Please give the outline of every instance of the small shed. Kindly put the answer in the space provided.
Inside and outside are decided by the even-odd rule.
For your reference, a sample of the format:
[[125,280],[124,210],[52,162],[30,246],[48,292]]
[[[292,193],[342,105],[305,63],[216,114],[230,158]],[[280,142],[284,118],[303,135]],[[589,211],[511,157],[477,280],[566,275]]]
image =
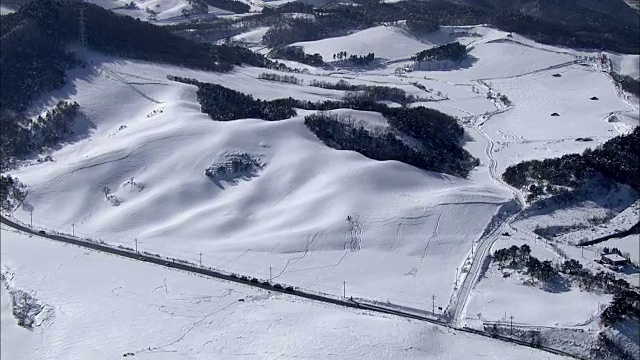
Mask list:
[[613,253],[611,254],[602,254],[601,259],[604,263],[617,266],[622,266],[626,264],[627,263],[627,259],[623,257],[618,254]]

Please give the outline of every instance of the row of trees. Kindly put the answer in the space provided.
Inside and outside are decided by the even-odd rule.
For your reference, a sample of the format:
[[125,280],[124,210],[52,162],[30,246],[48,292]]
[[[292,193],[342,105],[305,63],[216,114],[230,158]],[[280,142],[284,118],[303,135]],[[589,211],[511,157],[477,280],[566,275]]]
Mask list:
[[281,75],[274,73],[265,73],[267,72],[259,74],[259,79],[288,83],[299,85],[303,84],[303,79],[298,78],[292,75]]
[[581,154],[571,154],[551,159],[526,161],[507,168],[502,178],[512,186],[519,188],[527,188],[530,192],[530,201],[542,195],[552,193],[557,190],[562,191],[567,188],[574,189],[581,187],[599,176],[610,182],[613,181],[628,185],[636,190],[640,190],[640,133],[640,127],[636,127],[632,133],[615,137],[594,150],[588,149]]
[[359,66],[363,66],[368,65],[374,62],[375,58],[375,54],[373,52],[366,55],[361,55],[351,54],[349,57],[346,51],[340,51],[340,52],[333,54],[333,60],[341,60],[339,61],[345,60],[350,62],[355,65]]

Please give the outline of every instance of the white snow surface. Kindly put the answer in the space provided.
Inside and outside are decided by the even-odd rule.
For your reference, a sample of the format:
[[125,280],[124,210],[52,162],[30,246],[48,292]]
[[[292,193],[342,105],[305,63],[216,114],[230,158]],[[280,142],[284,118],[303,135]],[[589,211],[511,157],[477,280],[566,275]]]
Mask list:
[[322,359],[422,359],[426,357],[446,360],[464,358],[477,359],[506,357],[516,360],[539,359],[561,359],[554,355],[429,324],[318,303],[214,279],[205,278],[144,263],[53,242],[42,238],[27,236],[2,227],[1,247],[2,273],[12,277],[11,286],[34,294],[40,302],[47,304],[52,314],[47,322],[30,331],[18,326],[11,313],[8,292],[4,286],[0,289],[2,318],[1,358],[43,360],[68,358],[94,360],[121,358],[130,352],[137,359],[264,359],[287,358]]
[[[436,306],[446,307],[454,291],[456,270],[469,260],[472,243],[477,241],[500,207],[512,198],[511,191],[492,178],[522,160],[547,158],[584,151],[638,125],[637,100],[620,93],[598,64],[577,58],[586,52],[543,45],[484,26],[447,27],[422,38],[411,36],[399,26],[380,26],[346,36],[302,44],[308,52],[320,52],[327,61],[338,50],[360,55],[372,51],[390,61],[375,69],[355,71],[351,69],[323,70],[302,65],[310,74],[293,74],[305,81],[302,86],[257,79],[260,73],[272,71],[242,66],[225,75],[90,54],[91,67],[68,72],[68,86],[41,99],[32,110],[36,114],[60,99],[78,101],[84,114],[72,141],[52,153],[54,161],[20,168],[12,173],[30,187],[25,206],[12,215],[28,224],[30,208],[38,227],[70,233],[74,222],[76,235],[95,238],[133,248],[136,237],[140,249],[197,262],[200,252],[205,265],[266,279],[271,271],[276,281],[341,296],[345,280],[348,296],[391,302],[420,309],[431,308],[430,294],[436,294]],[[356,152],[330,150],[303,125],[303,116],[313,112],[299,110],[297,117],[272,123],[253,118],[220,123],[201,113],[195,87],[166,80],[170,74],[218,84],[267,100],[290,97],[313,101],[341,98],[345,92],[307,86],[312,79],[400,87],[410,94],[435,100],[419,103],[458,117],[466,124],[467,136],[464,147],[482,162],[466,179],[424,171],[395,161],[372,161]],[[505,284],[500,275],[481,280],[466,313],[471,317],[481,311],[487,319],[500,319],[499,306],[518,305],[523,297],[532,297],[532,304],[515,315],[522,323],[570,326],[589,320],[601,298],[572,290],[553,294],[514,282]],[[426,48],[456,40],[470,46],[473,61],[457,69],[395,73],[395,69],[410,62],[409,57]],[[261,158],[266,166],[255,176],[233,185],[213,183],[203,172],[223,153],[241,151]],[[371,127],[387,126],[381,114],[348,110],[335,110]],[[549,301],[562,304],[576,301],[585,306],[575,313],[547,305]],[[488,86],[510,98],[511,106],[487,98]],[[571,222],[591,209],[560,212],[561,221]],[[355,219],[362,231],[353,236],[347,216]],[[263,29],[242,35],[255,42]],[[551,258],[553,248],[534,250]],[[591,143],[574,141],[579,137],[592,137]],[[360,251],[349,250],[354,241],[360,244]],[[537,307],[541,308],[541,319],[533,319]],[[499,242],[534,241],[510,238]],[[424,85],[429,91],[418,89],[412,82]],[[497,161],[497,173],[488,154]],[[608,122],[613,114],[619,121]]]
[[[109,60],[96,56],[94,67],[69,73],[69,85],[51,97],[78,101],[86,117],[87,138],[68,145],[52,154],[55,161],[22,168],[13,174],[29,185],[28,206],[34,206],[34,221],[38,226],[64,231],[75,225],[76,234],[132,247],[137,237],[140,249],[195,261],[202,251],[203,262],[222,269],[267,278],[271,267],[276,280],[333,294],[342,294],[342,282],[347,280],[350,295],[399,303],[424,309],[424,288],[439,295],[437,306],[447,307],[456,271],[500,205],[508,199],[508,193],[482,176],[474,181],[423,171],[395,161],[378,162],[351,151],[336,151],[325,146],[304,127],[301,116],[275,123],[252,119],[216,123],[200,112],[193,86],[167,81],[165,74],[199,78],[268,99],[291,96],[311,100],[327,99],[332,90],[255,80],[262,69],[243,68],[228,74],[213,74],[126,60]],[[266,165],[258,176],[234,185],[218,186],[204,175],[204,171],[221,153],[239,150],[262,157]],[[358,219],[362,232],[352,240],[348,216]],[[351,111],[358,122],[381,118]],[[30,213],[24,207],[13,215],[26,221]],[[132,178],[144,187],[141,191],[126,184]],[[360,242],[361,251],[350,251],[352,241]],[[103,189],[109,188],[109,200]]]

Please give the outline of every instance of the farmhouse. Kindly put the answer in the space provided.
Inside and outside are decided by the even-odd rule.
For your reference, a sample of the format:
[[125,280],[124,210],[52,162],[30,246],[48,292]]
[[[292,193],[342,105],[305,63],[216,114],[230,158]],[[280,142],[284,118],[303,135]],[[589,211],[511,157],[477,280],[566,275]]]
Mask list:
[[611,254],[606,254],[602,255],[601,259],[604,263],[617,266],[621,266],[626,264],[627,263],[627,259],[617,254],[613,253]]

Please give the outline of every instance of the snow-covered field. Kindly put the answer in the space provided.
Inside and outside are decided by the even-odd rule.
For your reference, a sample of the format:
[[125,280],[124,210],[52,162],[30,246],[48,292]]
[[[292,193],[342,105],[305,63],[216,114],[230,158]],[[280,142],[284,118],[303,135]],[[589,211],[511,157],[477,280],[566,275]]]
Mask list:
[[[82,359],[115,359],[127,354],[137,359],[265,359],[288,358],[319,359],[422,359],[426,358],[457,359],[473,354],[474,358],[555,359],[559,357],[531,349],[451,330],[429,324],[311,302],[293,297],[216,280],[199,277],[181,272],[18,234],[3,227],[1,247],[2,273],[7,280],[1,290],[1,358],[42,360],[67,358]],[[42,309],[32,331],[20,327],[12,314],[10,292],[18,290],[29,292]]]
[[[579,58],[584,52],[551,47],[486,27],[448,27],[422,38],[411,36],[400,26],[380,26],[345,36],[300,44],[310,53],[320,52],[327,61],[338,51],[361,55],[372,51],[390,62],[369,70],[307,68],[308,74],[293,74],[304,80],[303,86],[257,79],[260,74],[271,70],[243,67],[221,74],[89,54],[91,66],[69,71],[67,86],[45,97],[33,108],[33,115],[60,99],[78,102],[83,113],[74,140],[52,153],[53,161],[23,167],[11,173],[30,188],[25,204],[12,215],[27,224],[32,210],[34,226],[69,233],[90,237],[133,248],[137,238],[138,249],[198,262],[201,253],[204,265],[341,296],[345,281],[347,295],[389,302],[419,309],[431,309],[431,295],[436,294],[435,305],[446,308],[455,292],[455,277],[497,212],[514,197],[513,191],[497,179],[506,167],[523,160],[554,157],[595,146],[638,125],[638,117],[626,116],[636,110],[595,63]],[[102,296],[87,294],[66,309],[85,309],[46,340],[64,344],[64,329],[82,329],[82,312],[93,315],[106,297],[120,298],[108,310],[122,306],[155,322],[160,317],[175,325],[152,340],[124,334],[121,349],[104,349],[106,356],[170,344],[199,319],[191,335],[167,347],[195,357],[215,348],[219,357],[254,356],[296,352],[302,358],[360,357],[405,358],[431,356],[457,358],[446,346],[451,337],[447,330],[340,310],[330,309],[224,284],[200,293],[210,283],[154,268],[159,279],[144,281],[156,276],[140,264],[128,264],[107,275],[99,272],[116,260],[98,255],[68,254],[48,244],[46,263],[57,267],[61,262],[52,253],[86,267],[87,256],[97,263],[95,276],[107,276]],[[201,113],[194,86],[166,80],[168,74],[216,83],[266,100],[289,97],[313,101],[342,98],[344,92],[308,86],[311,80],[402,87],[408,94],[433,100],[415,104],[434,108],[465,121],[467,133],[464,147],[482,162],[466,179],[420,170],[395,161],[374,161],[354,152],[333,150],[322,144],[303,124],[304,110],[294,118],[273,123],[252,118],[220,123]],[[515,274],[506,281],[501,274],[491,272],[477,284],[466,312],[468,318],[500,320],[506,307],[523,324],[570,326],[587,322],[609,297],[572,290],[553,293],[523,285]],[[395,73],[416,52],[454,40],[470,45],[472,62],[454,70]],[[55,307],[64,289],[39,290],[47,283],[21,279],[21,273],[51,273],[51,281],[73,275],[28,267],[17,241],[3,239],[3,260],[12,261],[18,287],[44,292],[38,298]],[[204,174],[211,165],[221,163],[229,153],[246,153],[265,165],[237,182],[213,181]],[[325,344],[303,327],[303,323],[315,324],[344,347],[318,352]],[[338,110],[372,126],[385,126],[385,119],[378,113]],[[256,341],[254,323],[261,326],[277,323],[275,331]],[[237,36],[238,41],[258,42],[266,27]],[[487,98],[488,86],[509,98],[511,105]],[[494,249],[519,241],[530,243],[536,237],[499,239]],[[211,335],[206,327],[219,322],[232,330]],[[538,257],[554,258],[553,248],[533,248]],[[364,350],[347,336],[377,345]],[[395,337],[385,338],[385,332],[375,333],[386,324]],[[145,352],[150,359],[176,355]],[[132,305],[137,296],[153,306]],[[105,328],[116,326],[114,319],[104,317]],[[163,2],[167,19],[171,16],[170,2]],[[131,322],[127,330],[145,325],[143,321]],[[612,114],[620,115],[617,123],[605,121]],[[236,302],[238,292],[251,300]],[[75,351],[74,343],[57,351]],[[590,142],[574,141],[579,137],[592,137]],[[171,280],[166,293],[162,277]],[[571,311],[571,303],[580,303],[579,310]],[[218,304],[216,309],[205,308],[211,301]]]

